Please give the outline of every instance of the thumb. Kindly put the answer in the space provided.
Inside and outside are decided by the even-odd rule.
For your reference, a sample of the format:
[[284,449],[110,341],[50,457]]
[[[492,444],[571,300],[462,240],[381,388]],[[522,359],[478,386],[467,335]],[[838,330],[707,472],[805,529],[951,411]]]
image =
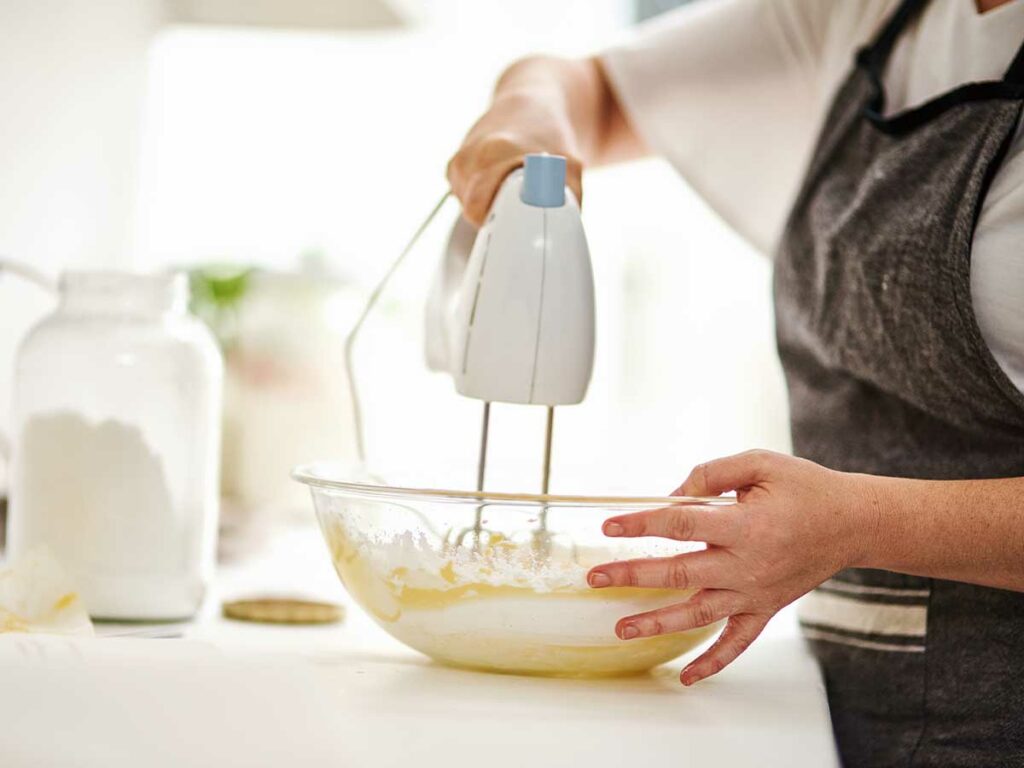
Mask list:
[[775,455],[768,451],[754,450],[704,463],[694,468],[684,482],[670,495],[675,496],[717,496],[728,491],[741,490],[757,484],[766,479],[770,466]]

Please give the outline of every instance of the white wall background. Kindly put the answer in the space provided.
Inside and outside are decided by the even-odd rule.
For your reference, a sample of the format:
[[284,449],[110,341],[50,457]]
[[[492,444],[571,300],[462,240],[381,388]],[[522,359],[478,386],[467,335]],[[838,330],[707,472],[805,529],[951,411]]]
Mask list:
[[[74,0],[0,0],[0,254],[16,255],[50,274],[67,267],[126,266],[132,260],[132,224],[136,198],[137,162],[147,74],[147,49],[163,13],[158,0],[105,0],[96,4]],[[51,300],[30,286],[0,277],[0,431],[9,425],[10,377],[16,344],[32,322],[46,310]],[[5,469],[0,461],[0,488]]]
[[[574,53],[595,49],[622,32],[630,10],[625,0],[428,0],[397,3],[414,9],[415,26],[395,31],[275,32],[188,26],[164,28],[150,48],[140,159],[135,173],[135,125],[144,49],[158,9],[138,0],[88,6],[45,0],[51,13],[0,0],[0,106],[19,115],[13,127],[0,123],[0,249],[30,256],[49,268],[78,264],[161,266],[213,260],[286,267],[305,249],[318,248],[365,287],[374,280],[443,190],[443,167],[468,125],[485,105],[495,76],[510,58],[535,49]],[[753,446],[787,447],[781,382],[773,350],[766,262],[737,239],[660,162],[592,172],[586,180],[585,216],[599,291],[599,349],[594,384],[585,404],[559,412],[553,485],[555,491],[669,491],[698,460]],[[475,467],[477,405],[459,400],[443,377],[428,374],[421,363],[420,314],[425,286],[445,233],[440,225],[396,282],[378,320],[369,328],[361,355],[373,457],[430,485],[469,484]],[[507,406],[495,412],[490,485],[528,490],[538,483],[543,414]],[[42,303],[4,283],[0,288],[0,397],[5,401],[11,342]],[[8,41],[46,39],[40,50],[12,53]]]

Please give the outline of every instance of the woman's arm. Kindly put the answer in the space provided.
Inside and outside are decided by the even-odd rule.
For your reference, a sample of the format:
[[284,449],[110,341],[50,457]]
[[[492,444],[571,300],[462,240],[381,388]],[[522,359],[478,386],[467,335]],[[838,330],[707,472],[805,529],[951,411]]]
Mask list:
[[1024,592],[1024,478],[951,481],[930,481],[854,475],[851,479],[876,511],[875,519],[860,532],[860,551],[852,564],[860,567],[875,568]]
[[508,173],[521,164],[524,155],[535,151],[564,155],[567,159],[567,183],[579,200],[582,195],[581,175],[584,166],[637,156],[642,152],[640,141],[626,120],[598,58],[575,60],[539,56],[521,60],[508,68],[498,81],[490,108],[471,129],[448,167],[448,179],[454,193],[461,201],[467,218],[478,224],[482,221],[501,182]]
[[[490,107],[470,131],[448,167],[449,183],[471,221],[481,222],[502,179],[530,152],[550,152],[568,157],[568,185],[580,197],[582,167],[630,158],[650,151],[666,157],[734,228],[768,249],[788,207],[824,107],[820,100],[822,51],[834,13],[833,4],[812,0],[717,0],[713,3],[693,3],[643,24],[627,40],[594,57],[575,60],[533,56],[512,65],[499,80]],[[848,39],[850,57],[860,38],[850,22],[835,31],[837,40]],[[859,8],[844,13],[851,20],[873,15]]]
[[511,65],[500,78],[495,88],[495,100],[526,93],[538,97],[547,92],[552,99],[562,99],[564,113],[576,139],[584,161],[589,165],[598,165],[619,160],[633,159],[645,153],[642,144],[625,117],[599,58],[595,57],[573,60],[541,56],[525,58]]
[[746,649],[776,612],[846,567],[869,567],[1024,591],[1024,520],[1021,515],[1024,478],[965,481],[910,480],[837,472],[800,459],[764,451],[754,451],[698,465],[674,495],[713,496],[736,490],[738,503],[731,507],[675,507],[610,518],[603,528],[608,536],[656,536],[707,543],[708,549],[671,558],[610,563],[594,568],[587,577],[593,587],[619,586],[688,588],[700,590],[687,602],[620,620],[615,630],[623,640],[683,630],[729,619],[717,643],[682,671],[681,680],[688,685],[718,672]]

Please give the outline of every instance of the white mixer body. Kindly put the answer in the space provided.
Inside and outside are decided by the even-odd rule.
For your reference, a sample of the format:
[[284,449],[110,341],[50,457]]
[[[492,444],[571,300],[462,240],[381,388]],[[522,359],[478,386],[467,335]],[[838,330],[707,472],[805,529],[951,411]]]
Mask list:
[[586,394],[593,368],[595,336],[594,288],[591,262],[577,202],[570,191],[565,189],[564,202],[557,206],[533,205],[522,201],[523,169],[513,172],[501,186],[483,227],[478,231],[468,256],[466,251],[473,227],[462,219],[453,232],[446,255],[428,298],[426,336],[428,366],[451,374],[459,394],[487,401],[555,406],[579,403]]

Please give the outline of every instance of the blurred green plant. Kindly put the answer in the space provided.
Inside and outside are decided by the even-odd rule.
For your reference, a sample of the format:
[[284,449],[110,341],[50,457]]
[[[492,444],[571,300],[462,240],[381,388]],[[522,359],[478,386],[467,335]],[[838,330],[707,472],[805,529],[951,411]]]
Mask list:
[[210,327],[224,352],[229,350],[235,341],[237,334],[237,322],[239,308],[248,291],[255,268],[221,265],[211,265],[189,270],[191,293],[190,311]]

